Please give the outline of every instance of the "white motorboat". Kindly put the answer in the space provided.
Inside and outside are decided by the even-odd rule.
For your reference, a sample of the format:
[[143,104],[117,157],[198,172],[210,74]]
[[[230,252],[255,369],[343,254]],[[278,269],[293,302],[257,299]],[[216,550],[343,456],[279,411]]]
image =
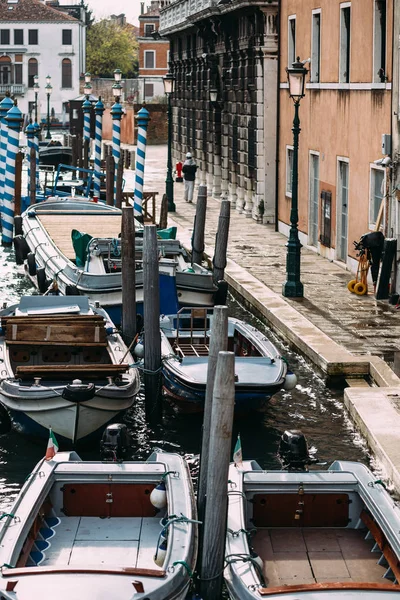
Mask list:
[[29,476],[10,511],[0,522],[0,597],[6,600],[69,600],[81,598],[85,600],[183,600],[188,592],[197,554],[197,528],[194,496],[188,466],[180,455],[155,451],[146,462],[83,462],[75,452],[59,452],[50,460],[41,460]]
[[[291,464],[289,459],[289,471],[265,471],[254,461],[244,461],[238,465],[232,464],[229,470],[228,509],[225,580],[231,600],[255,600],[263,597],[286,600],[365,600],[400,599],[400,510],[379,479],[363,464],[354,462],[336,461],[325,471],[307,470],[307,461]],[[285,432],[283,439],[297,447],[301,451],[302,442],[298,432]]]
[[33,437],[47,437],[50,427],[63,442],[77,444],[101,433],[105,426],[132,406],[140,387],[140,379],[137,368],[133,367],[134,360],[105,311],[90,304],[85,296],[24,296],[19,303],[1,311],[0,352],[1,369],[0,380],[0,402],[6,408],[18,431]]

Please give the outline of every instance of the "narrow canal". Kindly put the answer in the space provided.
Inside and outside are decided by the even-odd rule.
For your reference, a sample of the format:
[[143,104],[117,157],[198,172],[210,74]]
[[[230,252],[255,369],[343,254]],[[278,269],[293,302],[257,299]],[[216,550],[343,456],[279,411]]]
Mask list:
[[[314,372],[312,366],[297,354],[291,351],[254,317],[238,304],[234,299],[230,298],[230,311],[232,315],[249,321],[261,328],[278,347],[298,377],[298,385],[293,392],[282,391],[272,399],[269,410],[264,414],[236,421],[234,425],[234,438],[240,431],[244,458],[254,458],[265,468],[279,468],[276,451],[280,436],[286,428],[299,428],[306,434],[310,446],[316,450],[319,458],[329,463],[335,459],[359,460],[368,463],[369,459],[366,448],[348,420],[342,402],[342,391],[328,389]],[[136,405],[125,418],[132,437],[134,459],[145,459],[154,446],[188,455],[199,454],[201,439],[201,417],[197,415],[180,416],[169,406],[165,407],[163,423],[157,430],[149,428],[146,423],[143,397],[141,394]],[[4,510],[11,505],[26,477],[39,459],[44,455],[45,446],[30,442],[13,431],[0,437],[0,509]],[[33,291],[23,274],[22,268],[15,265],[13,251],[2,248],[0,252],[0,269],[1,303],[15,301],[22,295]],[[98,448],[82,452],[82,458],[98,459]]]

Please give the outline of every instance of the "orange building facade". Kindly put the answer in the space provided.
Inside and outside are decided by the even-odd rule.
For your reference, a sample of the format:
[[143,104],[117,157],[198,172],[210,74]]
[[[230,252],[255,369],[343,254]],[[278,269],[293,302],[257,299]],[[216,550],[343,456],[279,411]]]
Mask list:
[[390,178],[389,167],[375,163],[390,151],[390,147],[382,147],[382,136],[387,133],[386,144],[390,138],[391,127],[392,51],[392,0],[354,0],[344,2],[339,0],[281,0],[280,29],[279,107],[280,111],[278,171],[278,227],[283,233],[288,234],[290,222],[293,139],[292,129],[294,108],[288,93],[286,68],[299,56],[309,70],[306,80],[305,96],[300,102],[300,133],[298,170],[299,232],[300,241],[329,259],[341,262],[353,270],[356,266],[353,242],[366,232],[381,227],[387,236],[390,211],[388,187]]
[[142,1],[142,12],[139,16],[139,35],[138,39],[139,47],[139,102],[154,102],[164,98],[164,93],[163,78],[168,71],[169,51],[169,41],[158,34],[159,24],[159,10],[166,2],[162,0],[152,0],[145,13],[144,4]]

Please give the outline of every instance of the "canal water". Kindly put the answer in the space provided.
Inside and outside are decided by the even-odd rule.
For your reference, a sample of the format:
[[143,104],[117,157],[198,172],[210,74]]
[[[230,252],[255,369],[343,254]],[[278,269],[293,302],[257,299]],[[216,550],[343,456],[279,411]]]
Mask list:
[[[256,459],[264,469],[280,468],[276,455],[279,439],[284,429],[301,429],[306,435],[310,445],[320,459],[329,463],[336,459],[357,460],[369,463],[369,458],[366,447],[346,416],[342,401],[343,391],[328,389],[314,371],[311,364],[292,351],[254,317],[238,304],[234,299],[230,298],[230,314],[244,319],[261,328],[264,332],[278,347],[282,355],[286,357],[292,370],[296,373],[298,380],[297,388],[290,392],[282,391],[271,400],[268,411],[264,414],[238,420],[234,424],[234,440],[240,431],[244,459]],[[157,429],[151,428],[146,424],[143,395],[140,395],[135,406],[125,417],[133,443],[133,458],[145,460],[154,446],[160,447],[167,451],[174,451],[194,458],[200,451],[202,418],[198,415],[180,415],[169,405],[165,405],[163,422]],[[0,437],[0,509],[5,510],[10,506],[26,478],[38,460],[44,455],[45,445],[32,443],[13,431]],[[16,301],[23,294],[32,293],[33,289],[23,274],[23,269],[15,264],[13,250],[0,248],[0,303]],[[98,448],[80,453],[83,459],[98,459]]]

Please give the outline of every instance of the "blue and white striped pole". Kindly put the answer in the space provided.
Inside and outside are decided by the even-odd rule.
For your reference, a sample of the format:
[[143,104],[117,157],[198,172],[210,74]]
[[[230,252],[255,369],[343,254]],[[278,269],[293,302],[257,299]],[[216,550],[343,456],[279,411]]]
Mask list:
[[121,124],[121,118],[123,113],[122,106],[117,99],[111,109],[112,121],[112,151],[114,159],[115,168],[114,181],[114,204],[116,197],[116,178],[119,160],[120,160],[120,152]]
[[143,197],[144,175],[145,157],[147,137],[147,129],[150,118],[149,113],[143,106],[137,114],[138,129],[137,142],[135,178],[134,201],[134,217],[142,217],[142,203]]
[[87,96],[86,99],[83,103],[82,107],[83,111],[84,122],[83,127],[83,134],[84,140],[88,140],[90,144],[90,121],[91,103],[88,98]]
[[2,222],[2,245],[8,246],[12,244],[13,237],[14,215],[15,176],[16,170],[16,157],[19,147],[19,138],[20,128],[23,120],[21,111],[15,104],[8,112],[5,118],[8,128],[8,134],[4,193],[3,215]]
[[31,167],[30,152],[31,148],[35,148],[34,137],[35,139],[35,128],[31,121],[27,127],[25,131],[27,139],[27,144],[29,149],[28,156],[28,173],[27,190],[28,196],[30,193],[30,185]]
[[7,124],[5,120],[7,113],[13,106],[13,102],[10,97],[8,91],[6,95],[0,103],[0,207],[1,213],[0,217],[2,218],[3,205],[4,193],[4,186],[6,162],[7,149],[8,129]]
[[36,121],[33,125],[35,130],[34,141],[34,146],[36,154],[36,190],[40,190],[39,169],[39,138],[41,130],[40,126]]
[[101,184],[100,180],[101,174],[101,157],[102,135],[102,121],[104,110],[104,105],[101,100],[100,96],[94,108],[95,112],[95,137],[94,160],[94,196],[100,197],[100,190]]

